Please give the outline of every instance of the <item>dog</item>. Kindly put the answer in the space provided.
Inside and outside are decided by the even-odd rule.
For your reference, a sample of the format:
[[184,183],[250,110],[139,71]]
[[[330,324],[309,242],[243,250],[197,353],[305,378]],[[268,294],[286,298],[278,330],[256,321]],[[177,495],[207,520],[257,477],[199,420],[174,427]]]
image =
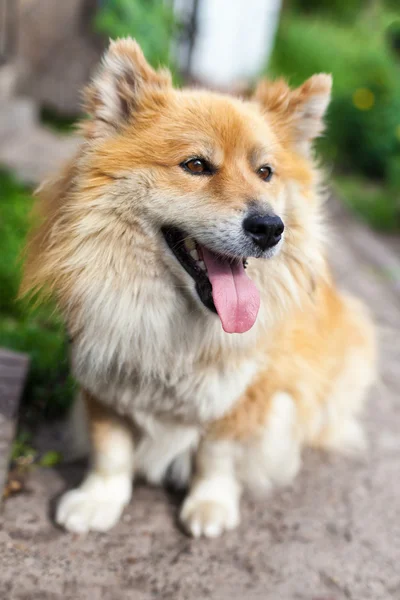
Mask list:
[[81,486],[61,497],[55,520],[71,532],[106,531],[117,523],[125,506],[131,501],[133,477],[142,477],[152,484],[161,484],[167,479],[189,489],[181,511],[181,521],[190,535],[214,537],[240,524],[239,500],[244,489],[266,490],[291,481],[299,470],[302,447],[309,446],[347,451],[363,448],[365,440],[357,418],[375,374],[374,327],[363,304],[337,290],[327,263],[323,178],[313,159],[313,140],[322,133],[324,115],[330,100],[331,76],[317,73],[295,90],[282,80],[260,82],[251,98],[243,99],[200,89],[174,89],[168,70],[152,70],[135,40],[121,39],[112,43],[85,94],[88,118],[80,124],[84,140],[77,155],[58,176],[46,182],[39,191],[40,222],[29,239],[22,293],[53,294],[63,315],[71,340],[71,365],[87,415],[91,450],[91,467]]

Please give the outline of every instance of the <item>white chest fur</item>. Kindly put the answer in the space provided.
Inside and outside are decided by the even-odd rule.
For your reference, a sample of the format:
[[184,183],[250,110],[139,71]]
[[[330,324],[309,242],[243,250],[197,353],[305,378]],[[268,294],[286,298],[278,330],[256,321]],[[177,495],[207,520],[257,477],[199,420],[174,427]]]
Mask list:
[[90,296],[86,298],[81,316],[82,330],[73,344],[72,357],[73,371],[79,382],[102,401],[113,406],[119,413],[135,419],[135,414],[147,414],[165,419],[193,424],[200,424],[222,416],[243,393],[257,370],[257,361],[250,355],[256,336],[256,328],[246,334],[230,335],[223,332],[218,317],[208,311],[203,312],[163,280],[156,279],[150,284],[127,287],[120,291],[110,282],[104,281],[93,287]]

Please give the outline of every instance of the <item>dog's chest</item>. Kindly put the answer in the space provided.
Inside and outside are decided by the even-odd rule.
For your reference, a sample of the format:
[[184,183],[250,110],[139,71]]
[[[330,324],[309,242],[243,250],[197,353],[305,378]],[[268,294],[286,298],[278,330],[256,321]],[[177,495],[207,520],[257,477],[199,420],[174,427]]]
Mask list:
[[[121,414],[134,418],[137,411],[190,423],[199,423],[219,418],[239,399],[254,376],[258,366],[254,358],[247,358],[243,350],[244,338],[237,339],[242,359],[238,360],[232,338],[228,338],[223,334],[216,316],[211,313],[208,319],[202,315],[196,316],[175,304],[175,315],[167,301],[155,307],[142,305],[142,310],[123,310],[129,318],[121,319],[122,310],[109,311],[106,315],[101,309],[105,304],[95,305],[80,337],[73,345],[72,358],[73,371],[79,382],[99,399],[112,406]],[[216,355],[215,348],[219,348],[219,361],[209,357]],[[248,338],[246,346],[251,344],[253,340]]]
[[200,423],[219,418],[239,399],[251,381],[256,371],[256,364],[254,360],[243,360],[239,369],[217,366],[200,367],[192,364],[184,365],[183,357],[175,364],[170,360],[169,372],[165,372],[165,366],[151,374],[139,364],[132,364],[126,369],[122,366],[118,371],[105,369],[103,373],[98,371],[95,375],[88,370],[84,370],[77,374],[78,380],[97,397],[104,402],[114,407],[120,414],[134,418],[136,412],[150,413],[161,418],[171,419],[189,423]]
[[255,365],[248,360],[239,371],[213,369],[215,368],[199,369],[184,373],[173,381],[169,378],[165,380],[155,377],[149,380],[145,379],[134,384],[123,385],[116,389],[115,401],[118,412],[134,417],[136,411],[151,413],[162,418],[170,418],[189,423],[203,423],[221,417],[239,398],[245,390],[255,372]]

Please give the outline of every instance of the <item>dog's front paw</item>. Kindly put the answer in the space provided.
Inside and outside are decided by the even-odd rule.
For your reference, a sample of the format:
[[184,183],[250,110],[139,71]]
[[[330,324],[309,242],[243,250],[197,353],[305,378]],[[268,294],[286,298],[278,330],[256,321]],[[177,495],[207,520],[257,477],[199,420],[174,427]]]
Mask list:
[[93,497],[90,493],[77,489],[68,492],[63,496],[58,506],[56,516],[56,522],[64,527],[69,531],[76,533],[85,533],[89,531],[106,531],[113,527],[119,519],[124,507],[120,502],[110,501],[102,501]]
[[224,531],[233,529],[238,526],[240,519],[238,506],[236,502],[224,502],[217,500],[208,500],[189,496],[183,506],[180,517],[183,524],[188,532],[194,537],[198,537],[203,536],[212,538],[220,536]]
[[65,493],[60,500],[56,513],[56,522],[70,532],[79,533],[85,533],[89,531],[95,531],[104,532],[112,528],[118,521],[125,506],[129,501],[131,493],[131,481],[127,478],[110,477],[106,479],[92,474],[80,488]]

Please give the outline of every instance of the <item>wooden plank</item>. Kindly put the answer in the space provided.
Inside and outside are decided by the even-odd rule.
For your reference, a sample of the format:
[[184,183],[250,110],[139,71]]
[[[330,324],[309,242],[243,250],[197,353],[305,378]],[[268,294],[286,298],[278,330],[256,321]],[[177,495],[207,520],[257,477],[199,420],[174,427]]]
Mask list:
[[0,499],[7,475],[11,446],[14,438],[19,404],[20,399],[28,370],[29,362],[28,356],[0,349]]

